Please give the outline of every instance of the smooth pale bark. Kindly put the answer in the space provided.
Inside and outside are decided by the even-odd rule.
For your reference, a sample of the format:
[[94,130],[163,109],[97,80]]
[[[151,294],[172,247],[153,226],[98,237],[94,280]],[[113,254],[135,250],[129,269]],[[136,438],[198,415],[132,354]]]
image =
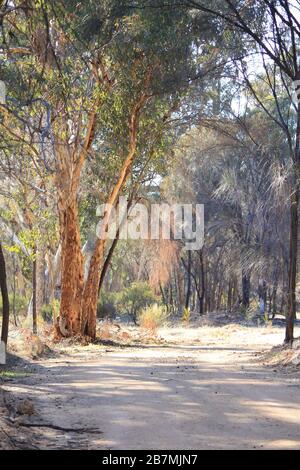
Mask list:
[[[60,243],[54,256],[53,256],[48,252],[46,253],[45,258],[46,263],[47,267],[46,271],[45,290],[45,299],[46,303],[52,305],[55,299],[55,292],[56,286],[61,285],[61,245]],[[53,318],[53,322],[55,322],[57,318]]]

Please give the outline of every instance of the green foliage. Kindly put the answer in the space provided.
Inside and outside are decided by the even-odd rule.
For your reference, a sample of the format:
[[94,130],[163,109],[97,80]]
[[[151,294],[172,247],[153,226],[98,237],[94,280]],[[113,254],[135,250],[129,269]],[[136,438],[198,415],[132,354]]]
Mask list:
[[101,294],[97,307],[97,314],[98,318],[103,319],[107,318],[112,319],[116,316],[117,308],[116,306],[117,302],[117,294],[112,292],[108,292],[102,291]]
[[41,309],[41,316],[43,320],[47,322],[51,322],[53,318],[53,315],[52,306],[48,304],[44,304]]
[[[16,294],[14,299],[13,293],[9,293],[9,302],[11,311],[13,308],[13,304],[15,307],[15,311],[17,315],[26,315],[29,299],[19,294]],[[0,309],[2,312],[2,296],[0,296]]]
[[54,321],[54,319],[58,316],[60,307],[60,303],[58,299],[54,299],[51,304],[45,304],[42,306],[40,314],[41,314],[42,319],[46,322],[50,323]]
[[121,313],[125,313],[131,315],[136,322],[138,314],[145,308],[156,302],[157,298],[147,283],[143,282],[134,282],[130,287],[126,288],[118,294],[117,303],[118,311]]

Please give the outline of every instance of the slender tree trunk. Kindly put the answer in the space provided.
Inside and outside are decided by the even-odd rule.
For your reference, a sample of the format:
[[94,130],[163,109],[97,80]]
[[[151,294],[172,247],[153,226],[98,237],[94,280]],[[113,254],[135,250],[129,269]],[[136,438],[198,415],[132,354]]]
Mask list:
[[88,336],[93,339],[96,337],[96,330],[97,308],[98,296],[101,271],[100,271],[103,260],[104,254],[105,240],[98,240],[96,244],[95,251],[91,259],[88,277],[85,284],[83,293],[82,304],[81,334]]
[[110,265],[113,254],[118,242],[118,237],[116,237],[113,241],[109,250],[109,251],[102,268],[100,278],[98,290],[98,296],[99,296],[103,285],[106,274],[108,270],[109,265]]
[[185,306],[184,286],[184,277],[181,269],[177,269],[177,287],[178,301],[178,305],[179,315],[182,315],[184,306]]
[[235,276],[233,283],[232,300],[232,305],[234,309],[239,303],[239,294],[237,278]]
[[268,289],[268,300],[269,298],[268,313],[269,317],[271,316],[272,312],[272,296],[273,292],[270,287],[270,289]]
[[41,311],[43,306],[45,302],[45,261],[46,253],[44,247],[41,243],[37,243],[36,260],[36,302],[37,316],[41,315]]
[[188,257],[187,276],[187,287],[185,303],[185,309],[189,309],[191,293],[191,264],[192,260],[191,256],[191,252],[189,249],[188,253]]
[[172,278],[169,285],[169,305],[171,306],[173,314],[174,314],[174,309],[173,292],[173,285]]
[[286,322],[286,330],[285,343],[291,343],[294,338],[294,324],[296,316],[296,288],[297,266],[298,242],[298,226],[299,222],[298,209],[299,202],[298,189],[296,189],[291,196],[291,205],[290,209],[291,213],[290,240],[289,265],[289,277],[287,306],[288,310]]
[[259,301],[260,311],[260,315],[263,316],[264,316],[267,309],[267,287],[266,283],[264,279],[260,279],[259,281],[258,292]]
[[277,311],[277,284],[275,284],[274,288],[273,286],[272,299],[272,319],[274,319],[276,315]]
[[18,325],[18,321],[16,309],[16,276],[17,272],[16,263],[16,258],[14,253],[13,256],[13,293],[12,306],[14,322],[15,327],[19,326]]
[[211,283],[209,274],[208,269],[209,271],[209,266],[207,262],[206,276],[205,283],[206,287],[205,302],[205,312],[210,312],[211,304],[210,297],[211,299]]
[[37,267],[36,254],[36,250],[35,250],[33,263],[32,276],[32,322],[33,334],[37,335]]
[[228,285],[227,302],[227,308],[230,313],[232,309],[232,282],[230,279]]
[[161,295],[163,303],[167,308],[168,311],[168,305],[164,290],[162,285],[160,281],[159,284],[159,288]]
[[284,286],[282,286],[282,290],[280,306],[280,314],[284,314],[285,307],[286,303],[286,290]]
[[290,244],[289,255],[288,292],[287,305],[288,309],[286,323],[286,330],[285,343],[292,343],[294,339],[294,325],[296,317],[296,294],[297,272],[298,250],[299,214],[299,190],[300,168],[300,103],[298,103],[297,116],[297,124],[293,170],[293,184],[290,205]]
[[47,274],[46,278],[45,287],[46,287],[45,300],[49,305],[52,305],[53,319],[53,324],[56,325],[58,312],[56,311],[55,298],[55,289],[57,285],[61,285],[61,244],[59,244],[58,248],[55,255],[52,257],[50,253],[46,253]]
[[1,342],[2,340],[6,346],[8,339],[9,321],[9,301],[7,285],[6,270],[5,261],[1,243],[0,244],[0,283],[2,299],[3,312],[2,323],[1,338]]
[[[102,224],[102,228],[100,236],[96,243],[93,255],[90,262],[88,277],[85,283],[82,300],[82,308],[81,333],[87,335],[92,338],[96,338],[96,326],[97,310],[98,292],[102,267],[104,260],[104,252],[106,241],[106,235],[111,214],[112,208],[116,207],[118,198],[120,195],[129,176],[136,151],[137,143],[137,135],[140,112],[147,100],[147,96],[143,93],[133,108],[130,117],[129,144],[129,148],[127,156],[123,164],[118,180],[107,201],[108,209],[104,217]],[[151,75],[148,76],[147,83],[150,78]]]
[[205,278],[204,265],[203,254],[203,250],[200,250],[199,257],[200,255],[200,268],[201,288],[201,295],[199,299],[199,303],[200,303],[199,307],[200,311],[200,314],[204,314],[204,310],[205,290]]
[[250,304],[250,275],[245,273],[243,273],[242,278],[242,303],[245,308],[248,308]]

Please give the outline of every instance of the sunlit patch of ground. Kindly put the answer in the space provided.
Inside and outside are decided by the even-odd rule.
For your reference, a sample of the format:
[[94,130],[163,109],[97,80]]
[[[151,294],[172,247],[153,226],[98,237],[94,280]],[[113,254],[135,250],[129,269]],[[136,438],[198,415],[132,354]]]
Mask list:
[[[300,376],[299,367],[282,366],[285,355],[295,354],[295,350],[282,349],[285,328],[225,323],[214,325],[212,317],[207,325],[199,319],[188,325],[179,321],[159,329],[155,335],[137,327],[113,323],[99,324],[99,338],[95,344],[68,340],[56,344],[46,339],[50,351],[37,359],[15,364],[12,374],[8,371],[2,382],[5,390],[13,396],[13,409],[26,397],[32,401],[36,414],[30,417],[15,415],[16,422],[46,423],[46,427],[23,429],[10,427],[8,432],[21,448],[32,443],[35,448],[124,449],[300,449],[300,407],[299,400]],[[71,430],[82,428],[81,433],[51,429],[52,425]],[[89,427],[96,429],[92,434],[88,432]]]

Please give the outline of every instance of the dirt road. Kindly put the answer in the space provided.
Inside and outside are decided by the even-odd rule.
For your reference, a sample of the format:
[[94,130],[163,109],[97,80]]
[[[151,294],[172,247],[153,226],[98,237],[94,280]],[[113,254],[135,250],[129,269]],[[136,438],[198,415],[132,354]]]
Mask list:
[[20,398],[25,397],[32,399],[38,414],[27,419],[35,425],[30,429],[31,443],[35,448],[153,449],[300,449],[300,375],[284,373],[278,370],[264,367],[257,359],[255,351],[260,351],[282,341],[282,330],[246,329],[229,331],[224,333],[225,329],[201,328],[187,331],[173,329],[162,331],[162,335],[170,342],[164,346],[148,346],[136,348],[115,348],[98,351],[96,347],[88,357],[79,352],[67,358],[54,358],[38,363],[36,373],[16,382],[6,384],[5,388]]

